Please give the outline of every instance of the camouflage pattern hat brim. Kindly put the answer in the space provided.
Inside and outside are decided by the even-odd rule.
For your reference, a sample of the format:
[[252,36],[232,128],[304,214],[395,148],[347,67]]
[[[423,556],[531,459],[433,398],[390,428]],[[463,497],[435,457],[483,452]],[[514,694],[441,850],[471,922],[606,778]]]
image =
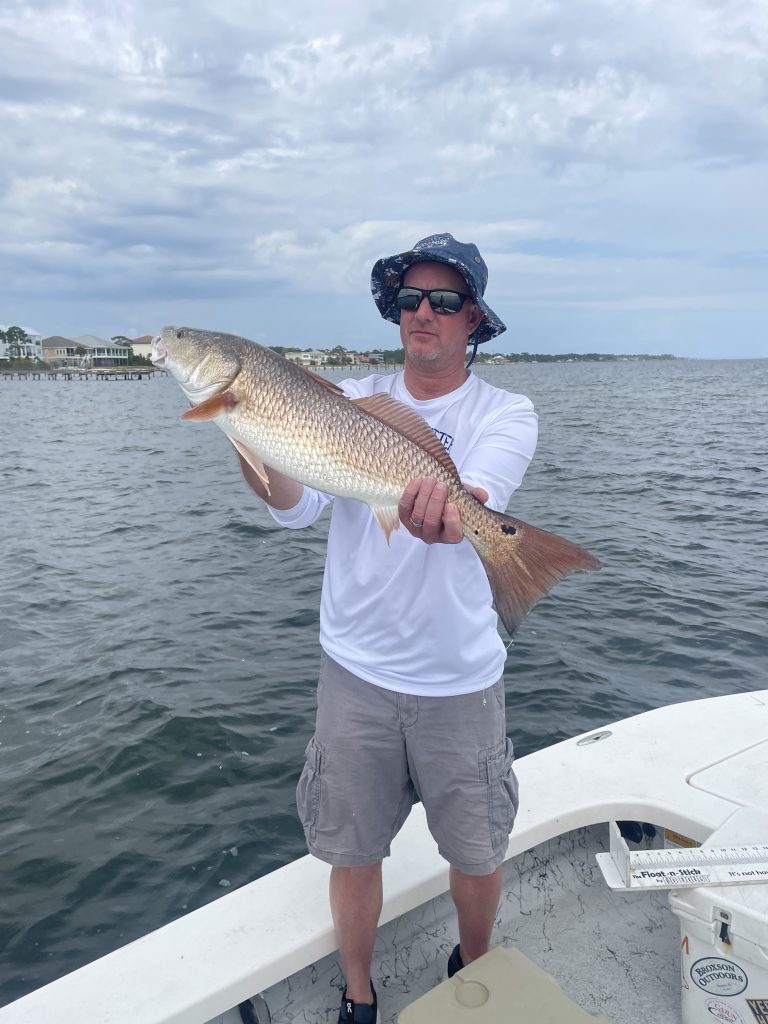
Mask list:
[[416,243],[413,249],[377,261],[373,268],[371,276],[371,289],[375,303],[382,317],[395,324],[400,324],[400,313],[395,300],[404,275],[409,267],[418,262],[439,262],[453,266],[461,273],[473,298],[483,315],[483,319],[468,340],[468,344],[482,344],[506,331],[506,326],[483,299],[488,277],[487,267],[477,247],[471,243],[459,243],[449,232],[429,236]]

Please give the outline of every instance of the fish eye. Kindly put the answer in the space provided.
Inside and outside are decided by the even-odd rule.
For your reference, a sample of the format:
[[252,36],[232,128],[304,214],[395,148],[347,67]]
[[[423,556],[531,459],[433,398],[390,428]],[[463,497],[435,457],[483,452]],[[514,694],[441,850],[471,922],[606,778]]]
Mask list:
[[184,333],[182,330],[178,330],[176,335],[177,339],[182,339],[184,335]]

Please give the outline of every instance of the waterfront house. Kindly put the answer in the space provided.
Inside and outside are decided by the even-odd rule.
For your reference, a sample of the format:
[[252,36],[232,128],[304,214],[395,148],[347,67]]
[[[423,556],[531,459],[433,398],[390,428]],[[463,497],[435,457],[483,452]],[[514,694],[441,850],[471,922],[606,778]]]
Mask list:
[[81,364],[82,356],[77,353],[77,346],[73,340],[60,336],[51,336],[42,340],[42,359],[53,367],[64,366],[77,366]]
[[137,338],[132,341],[131,346],[134,355],[147,358],[151,355],[152,335],[145,335]]
[[[19,347],[18,354],[14,353],[14,358],[30,358],[34,360],[42,360],[42,335],[26,327],[21,327],[27,336],[27,341]],[[0,360],[7,360],[11,358],[8,351],[8,344],[0,340]],[[11,325],[0,325],[0,331],[7,331]]]
[[288,352],[285,353],[285,358],[302,366],[320,366],[324,364],[326,359],[326,353],[318,350],[306,350],[308,351]]
[[85,350],[85,354],[82,358],[84,366],[88,368],[122,366],[127,366],[130,361],[130,349],[125,345],[116,343],[90,335],[83,335],[73,339],[75,345]]

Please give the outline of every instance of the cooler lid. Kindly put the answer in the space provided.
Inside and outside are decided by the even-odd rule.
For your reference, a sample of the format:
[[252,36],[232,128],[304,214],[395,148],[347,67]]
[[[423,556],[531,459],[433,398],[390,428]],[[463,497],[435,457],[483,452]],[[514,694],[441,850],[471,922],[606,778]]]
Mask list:
[[[697,917],[707,925],[715,918],[713,907],[728,911],[732,917],[731,929],[732,934],[760,946],[768,957],[768,883],[738,885],[704,886],[672,892],[670,898],[671,905]],[[768,844],[768,814],[750,807],[741,807],[719,826],[701,846],[708,847],[744,846],[754,844]]]

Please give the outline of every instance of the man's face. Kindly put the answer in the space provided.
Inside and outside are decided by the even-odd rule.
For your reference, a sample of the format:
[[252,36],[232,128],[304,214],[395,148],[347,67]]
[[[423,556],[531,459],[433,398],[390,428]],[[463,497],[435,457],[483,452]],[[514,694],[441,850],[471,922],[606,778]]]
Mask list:
[[[468,337],[480,323],[482,315],[477,306],[469,299],[456,314],[440,314],[432,310],[428,300],[424,297],[418,309],[412,312],[404,310],[400,311],[400,333],[403,346],[411,363],[433,369],[450,368],[464,364]],[[433,262],[419,262],[409,268],[403,277],[403,286],[427,289],[445,288],[468,294],[470,290],[462,275],[455,269],[445,264]]]

